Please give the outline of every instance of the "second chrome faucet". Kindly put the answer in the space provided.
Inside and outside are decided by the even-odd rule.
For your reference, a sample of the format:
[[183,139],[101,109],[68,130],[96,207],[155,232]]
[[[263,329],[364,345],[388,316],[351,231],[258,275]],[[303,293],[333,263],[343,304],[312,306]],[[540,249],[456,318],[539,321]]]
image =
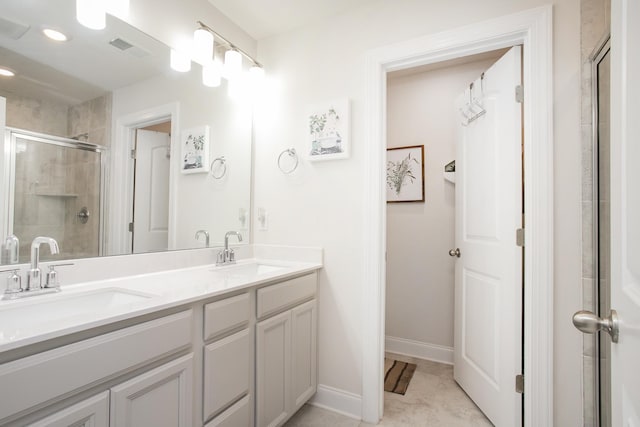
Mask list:
[[242,236],[239,232],[235,231],[228,231],[225,235],[225,240],[224,249],[218,253],[216,265],[226,265],[235,263],[235,255],[234,250],[229,248],[229,236],[237,236],[239,242],[242,242]]

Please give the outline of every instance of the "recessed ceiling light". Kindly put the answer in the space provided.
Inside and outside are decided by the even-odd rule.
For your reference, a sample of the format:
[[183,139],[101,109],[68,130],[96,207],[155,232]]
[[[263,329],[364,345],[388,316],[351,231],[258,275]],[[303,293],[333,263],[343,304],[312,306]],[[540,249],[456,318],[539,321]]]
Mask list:
[[66,41],[68,40],[68,36],[67,36],[61,32],[50,28],[44,28],[42,31],[44,35],[52,40],[57,41]]
[[12,77],[15,76],[15,72],[7,68],[1,67],[0,68],[0,76],[8,77]]

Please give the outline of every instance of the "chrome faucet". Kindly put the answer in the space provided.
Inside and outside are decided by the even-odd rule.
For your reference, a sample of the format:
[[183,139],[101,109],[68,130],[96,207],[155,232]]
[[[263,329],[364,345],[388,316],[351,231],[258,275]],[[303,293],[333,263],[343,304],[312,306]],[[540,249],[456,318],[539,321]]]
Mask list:
[[200,235],[204,235],[205,237],[205,247],[209,248],[210,244],[210,238],[209,233],[205,230],[198,230],[195,234],[195,239],[198,240]]
[[27,274],[27,291],[31,291],[40,290],[42,287],[42,281],[41,270],[39,267],[39,256],[40,246],[43,242],[49,245],[50,252],[54,255],[59,253],[59,246],[54,238],[38,236],[32,241],[31,248],[31,267]]
[[234,264],[235,262],[235,254],[233,249],[229,249],[229,237],[234,235],[238,237],[238,241],[242,243],[242,236],[239,232],[235,231],[228,231],[225,235],[225,241],[224,250],[218,253],[217,260],[217,265],[221,265]]

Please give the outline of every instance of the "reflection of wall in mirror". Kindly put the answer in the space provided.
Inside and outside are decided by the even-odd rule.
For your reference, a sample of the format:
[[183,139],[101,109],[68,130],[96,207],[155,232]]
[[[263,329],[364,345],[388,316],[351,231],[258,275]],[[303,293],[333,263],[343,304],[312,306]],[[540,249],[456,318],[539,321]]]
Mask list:
[[75,105],[71,105],[46,99],[39,99],[13,94],[4,94],[0,92],[0,96],[4,96],[7,100],[6,113],[7,126],[51,135],[78,139],[100,145],[109,146],[111,126],[111,95],[109,94]]
[[[210,157],[208,162],[217,157],[226,156],[228,168],[227,173],[222,179],[216,180],[205,174],[184,175],[179,173],[172,177],[176,182],[176,193],[174,201],[177,205],[175,223],[176,242],[172,249],[203,247],[194,239],[195,231],[202,229],[207,230],[211,237],[211,246],[221,245],[225,231],[236,230],[240,227],[238,210],[250,208],[251,150],[252,117],[250,109],[231,101],[227,94],[226,84],[214,89],[202,86],[199,67],[195,67],[189,74],[160,76],[114,91],[113,106],[113,120],[131,114],[173,102],[179,101],[179,113],[178,122],[180,130],[206,125],[210,127]],[[179,154],[173,161],[181,161]]]

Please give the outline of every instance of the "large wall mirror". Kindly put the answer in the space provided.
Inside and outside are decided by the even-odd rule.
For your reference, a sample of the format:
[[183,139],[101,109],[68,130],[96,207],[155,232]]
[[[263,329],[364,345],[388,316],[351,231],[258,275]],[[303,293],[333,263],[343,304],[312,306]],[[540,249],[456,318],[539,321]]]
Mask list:
[[[0,96],[6,99],[6,127],[0,153],[0,237],[3,244],[11,234],[20,240],[19,263],[29,262],[30,243],[37,235],[51,236],[58,241],[62,253],[52,257],[42,250],[42,259],[66,259],[204,247],[219,245],[228,229],[240,231],[248,242],[250,205],[252,120],[251,109],[229,97],[225,81],[218,89],[202,86],[200,67],[194,63],[191,72],[179,73],[169,69],[169,47],[110,15],[105,30],[95,31],[83,27],[75,20],[75,0],[3,0],[0,22],[0,67],[13,70],[15,77],[0,77]],[[47,27],[67,34],[68,41],[52,41],[42,32]],[[9,251],[3,247],[2,264],[12,263]],[[195,154],[193,138],[198,140]],[[203,142],[209,150],[200,149]]]

